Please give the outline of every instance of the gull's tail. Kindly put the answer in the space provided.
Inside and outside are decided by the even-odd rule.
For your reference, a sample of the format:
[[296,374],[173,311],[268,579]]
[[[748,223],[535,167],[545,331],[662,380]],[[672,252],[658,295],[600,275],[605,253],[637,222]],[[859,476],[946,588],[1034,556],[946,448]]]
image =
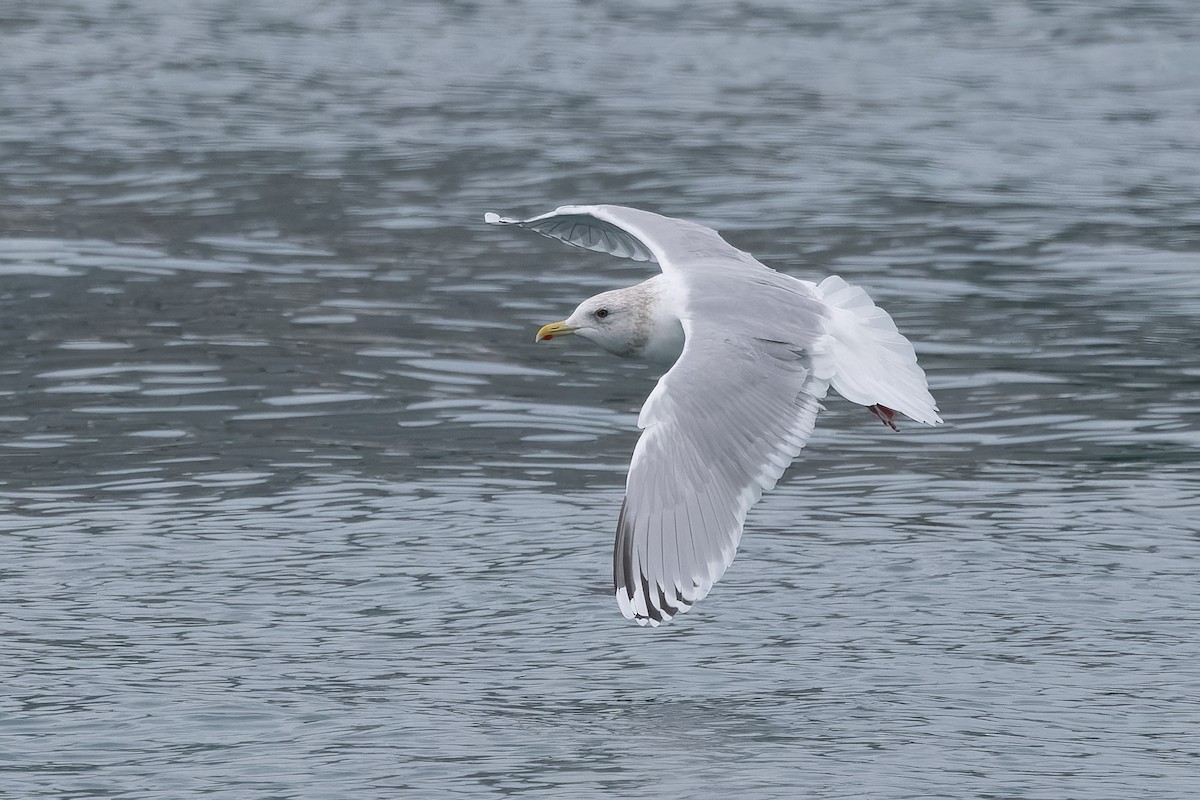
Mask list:
[[848,284],[839,276],[829,276],[816,289],[828,305],[831,313],[827,354],[830,359],[831,387],[848,400],[868,407],[887,424],[892,425],[890,411],[898,411],[920,423],[935,424],[942,422],[935,401],[929,391],[925,374],[917,362],[913,346],[897,329],[891,317],[874,303],[863,289]]

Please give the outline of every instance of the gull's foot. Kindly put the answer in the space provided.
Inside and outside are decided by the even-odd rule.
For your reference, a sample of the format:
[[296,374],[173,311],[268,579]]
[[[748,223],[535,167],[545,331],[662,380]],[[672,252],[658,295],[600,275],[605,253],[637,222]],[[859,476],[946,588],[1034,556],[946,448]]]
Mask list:
[[879,404],[875,404],[867,407],[871,412],[894,431],[898,429],[894,421],[895,411],[885,406]]

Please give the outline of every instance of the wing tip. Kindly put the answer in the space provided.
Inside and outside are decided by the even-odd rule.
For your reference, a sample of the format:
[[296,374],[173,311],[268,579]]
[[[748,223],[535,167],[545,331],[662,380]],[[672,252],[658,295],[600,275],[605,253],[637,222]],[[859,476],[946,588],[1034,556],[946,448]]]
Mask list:
[[677,589],[674,601],[668,601],[661,588],[657,586],[660,596],[659,601],[646,603],[644,611],[640,609],[639,597],[630,598],[627,588],[619,586],[615,590],[614,595],[623,617],[635,621],[640,626],[658,627],[669,622],[679,615],[688,612],[696,602],[708,592],[701,592],[698,597],[688,600]]

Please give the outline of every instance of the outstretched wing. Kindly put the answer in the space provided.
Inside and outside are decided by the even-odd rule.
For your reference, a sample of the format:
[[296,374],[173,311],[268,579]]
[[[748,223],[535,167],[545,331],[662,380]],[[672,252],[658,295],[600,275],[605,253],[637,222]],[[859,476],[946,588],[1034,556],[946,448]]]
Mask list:
[[552,212],[525,220],[506,218],[490,212],[484,215],[486,223],[500,225],[516,225],[579,247],[637,261],[657,262],[665,273],[696,263],[715,263],[751,265],[760,269],[766,269],[749,255],[727,243],[715,230],[699,224],[627,207],[608,205],[585,206],[563,206]]
[[643,407],[638,425],[644,429],[633,456],[617,531],[614,558],[615,595],[624,616],[655,626],[690,608],[708,593],[734,558],[747,512],[776,482],[807,441],[829,382],[808,352],[781,342],[689,331],[684,351],[674,366],[660,380]]

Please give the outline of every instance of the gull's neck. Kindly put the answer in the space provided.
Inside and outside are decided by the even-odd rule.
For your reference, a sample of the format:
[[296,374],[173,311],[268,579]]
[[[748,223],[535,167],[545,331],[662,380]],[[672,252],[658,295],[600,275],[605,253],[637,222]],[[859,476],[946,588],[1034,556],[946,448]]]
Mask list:
[[629,289],[645,296],[650,313],[648,321],[649,327],[644,344],[637,355],[641,359],[670,367],[678,359],[684,344],[684,332],[671,295],[671,288],[665,275],[659,274]]

